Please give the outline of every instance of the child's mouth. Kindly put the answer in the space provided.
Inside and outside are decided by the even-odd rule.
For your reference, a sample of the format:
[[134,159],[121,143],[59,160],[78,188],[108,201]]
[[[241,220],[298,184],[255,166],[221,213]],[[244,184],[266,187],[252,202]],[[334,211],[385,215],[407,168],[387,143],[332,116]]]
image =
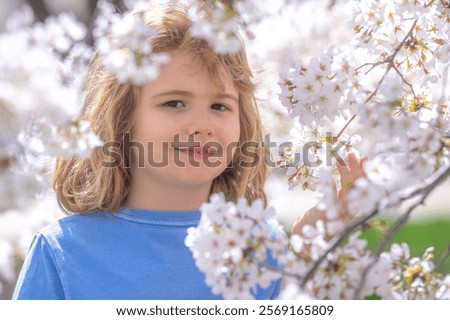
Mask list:
[[183,147],[177,148],[174,149],[179,151],[179,152],[187,154],[195,159],[204,159],[217,155],[217,149],[214,147],[206,145],[202,146],[188,147],[182,148]]

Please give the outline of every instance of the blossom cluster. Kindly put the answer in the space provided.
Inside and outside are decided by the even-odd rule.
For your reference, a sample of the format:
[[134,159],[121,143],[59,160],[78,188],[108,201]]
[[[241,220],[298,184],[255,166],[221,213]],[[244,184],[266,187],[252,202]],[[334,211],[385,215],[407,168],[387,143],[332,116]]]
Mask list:
[[[372,95],[373,99],[362,107],[359,116],[359,123],[372,133],[376,140],[367,135],[366,142],[371,145],[370,156],[372,160],[368,162],[366,186],[377,189],[376,196],[372,203],[378,202],[384,197],[390,197],[390,205],[398,195],[398,191],[413,185],[419,185],[440,168],[449,166],[449,150],[444,138],[449,134],[450,124],[448,116],[450,97],[446,96],[444,80],[448,71],[447,64],[450,56],[448,51],[449,35],[449,7],[441,1],[398,1],[355,1],[352,6],[352,27],[355,33],[355,45],[365,49],[371,62],[362,65],[360,69],[368,73],[379,67],[384,68],[384,73]],[[352,200],[359,198],[353,194]],[[362,191],[354,191],[360,195]]]
[[[280,74],[281,101],[293,119],[292,146],[281,154],[280,166],[287,168],[290,188],[300,185],[305,189],[322,191],[333,190],[318,177],[322,165],[334,166],[338,158],[343,158],[350,151],[367,155],[369,159],[364,168],[366,176],[356,181],[348,201],[352,206],[348,211],[354,215],[374,210],[381,199],[391,195],[389,205],[395,205],[394,197],[399,198],[398,191],[420,183],[439,169],[449,165],[449,150],[446,141],[450,129],[448,99],[445,95],[445,64],[448,60],[449,10],[439,1],[399,1],[352,1],[350,22],[355,35],[353,51],[360,53],[357,57],[345,51],[338,51],[334,46],[318,58],[314,58],[307,64],[298,59],[290,62]],[[437,92],[442,89],[442,95],[437,98]]]
[[423,0],[415,1],[400,0],[390,1],[365,1],[357,0],[350,4],[352,28],[355,33],[354,44],[366,49],[371,55],[382,58],[386,62],[390,60],[404,77],[407,81],[411,77],[421,77],[423,86],[430,82],[434,83],[443,75],[438,72],[439,64],[448,62],[450,57],[449,32],[449,23],[450,15],[447,2],[438,0],[430,1]]
[[281,91],[280,98],[283,105],[287,108],[289,115],[293,118],[298,118],[301,123],[306,123],[315,122],[315,125],[322,127],[326,126],[326,121],[335,121],[337,117],[346,116],[347,109],[353,111],[360,99],[358,99],[360,80],[355,72],[355,63],[351,57],[344,54],[337,48],[333,46],[326,51],[322,56],[316,58],[312,58],[307,65],[302,59],[292,59],[291,63],[287,64],[287,68],[280,73],[280,83]]
[[434,249],[431,247],[426,250],[421,258],[410,256],[410,249],[406,243],[400,244],[393,244],[389,253],[383,253],[384,257],[390,262],[391,269],[389,273],[389,283],[392,289],[392,295],[398,299],[450,299],[450,285],[449,287],[450,274],[445,277],[441,274],[435,272],[435,267],[433,261],[434,256],[433,253]]
[[376,139],[367,137],[367,143],[371,143],[372,149],[366,153],[372,157],[365,167],[366,177],[356,182],[354,188],[349,194],[349,203],[353,205],[349,210],[354,213],[363,212],[371,212],[383,198],[391,206],[395,205],[401,197],[401,195],[413,186],[419,187],[440,168],[445,168],[449,166],[449,150],[443,141],[443,135],[439,125],[444,123],[440,114],[428,109],[422,110],[421,114],[428,113],[426,122],[419,117],[403,114],[394,117],[392,107],[385,104],[366,105],[361,111],[359,123],[376,136]]
[[[88,124],[73,123],[72,119],[78,112],[80,103],[79,90],[81,79],[90,58],[90,49],[83,42],[87,28],[71,14],[67,13],[49,17],[45,22],[34,23],[34,18],[31,8],[26,7],[10,17],[6,24],[6,31],[0,35],[0,108],[1,118],[0,147],[2,194],[6,195],[0,205],[0,211],[26,206],[36,195],[48,189],[48,177],[43,174],[50,170],[51,162],[50,157],[60,155],[81,155],[100,143],[97,136],[91,132]],[[71,135],[75,130],[78,135]],[[54,141],[58,136],[58,144]],[[79,148],[71,148],[77,144]]]
[[[260,199],[249,205],[245,199],[240,199],[237,203],[227,202],[222,193],[212,195],[209,203],[203,204],[201,221],[199,225],[188,230],[186,244],[192,251],[198,268],[206,274],[206,282],[216,294],[222,294],[225,299],[252,299],[258,286],[263,288],[282,277],[290,290],[282,294],[282,298],[351,299],[357,297],[377,297],[383,299],[449,299],[450,290],[448,282],[450,275],[445,276],[435,271],[433,248],[427,249],[421,258],[411,257],[406,243],[392,245],[389,251],[384,252],[376,259],[367,248],[367,240],[363,239],[360,231],[350,234],[345,244],[330,252],[325,251],[329,248],[328,235],[323,221],[317,221],[314,226],[308,225],[303,228],[301,235],[295,234],[288,238],[275,222],[269,222],[275,213],[273,209],[265,209]],[[308,272],[318,262],[318,267],[312,275],[308,276]],[[367,280],[363,282],[361,277],[368,268]],[[306,279],[305,286],[299,284]],[[326,253],[325,259],[318,261]]]
[[[445,65],[448,61],[449,11],[440,1],[352,1],[350,22],[355,33],[354,50],[364,53],[359,60],[349,53],[329,51],[305,64],[300,60],[294,61],[280,74],[281,100],[295,122],[292,132],[292,146],[281,156],[280,165],[287,168],[290,187],[300,184],[303,188],[319,191],[324,195],[319,205],[325,212],[327,220],[322,227],[324,235],[335,234],[343,228],[344,221],[339,222],[336,190],[339,186],[339,180],[333,168],[338,157],[343,158],[350,151],[370,156],[363,169],[365,176],[355,180],[347,197],[346,214],[353,217],[362,214],[381,213],[399,215],[398,205],[414,190],[423,190],[430,177],[441,169],[449,166],[449,150],[445,140],[450,124],[448,117],[448,97],[435,98],[446,72]],[[363,296],[375,294],[383,298],[423,299],[440,298],[448,294],[442,276],[433,273],[433,266],[429,259],[398,257],[399,245],[393,245],[390,253],[382,253],[375,264],[362,241],[352,234],[348,244],[329,253],[307,284],[310,294],[315,297],[336,299],[353,297],[358,277],[364,269],[369,271],[361,292]],[[323,236],[310,243],[313,260],[315,250],[325,249]],[[308,167],[304,159],[321,159],[318,165]],[[299,159],[292,156],[306,151],[310,154]],[[351,128],[350,123],[357,118],[358,128]],[[336,64],[337,58],[350,63]],[[295,270],[303,269],[295,262]],[[352,249],[345,251],[350,244]]]
[[[7,26],[7,31],[0,36],[0,91],[1,107],[7,115],[16,116],[32,114],[36,117],[50,117],[54,120],[65,120],[68,114],[76,112],[77,95],[72,91],[71,83],[67,83],[64,72],[66,67],[72,67],[63,64],[61,56],[71,56],[75,61],[76,50],[72,52],[84,37],[86,31],[84,25],[76,21],[72,15],[64,13],[56,17],[50,17],[43,23],[32,24],[34,18],[30,8],[25,8],[9,19]],[[17,99],[19,95],[21,99]]]
[[360,90],[363,80],[356,71],[356,63],[351,55],[347,55],[336,47],[332,47],[319,57],[312,58],[308,64],[301,59],[292,59],[280,73],[279,85],[281,89],[280,100],[294,121],[291,131],[292,139],[292,145],[281,153],[280,165],[287,168],[290,188],[300,185],[304,189],[317,190],[319,181],[318,176],[322,165],[334,165],[338,158],[345,158],[346,154],[354,149],[355,145],[360,141],[359,135],[337,135],[338,126],[341,125],[359,110],[360,105],[365,97],[364,92]]
[[190,10],[190,18],[192,22],[191,32],[192,36],[206,40],[216,52],[221,54],[239,51],[242,47],[241,40],[238,35],[238,27],[239,29],[238,17],[234,11],[233,8],[219,2],[215,6],[212,10],[204,10],[204,4],[195,1]]
[[96,25],[94,31],[94,36],[96,40],[96,47],[105,68],[116,76],[119,82],[124,83],[130,81],[135,85],[142,85],[158,77],[161,66],[169,61],[169,54],[162,52],[158,53],[153,51],[150,41],[151,37],[155,35],[155,30],[146,23],[143,9],[142,2],[134,3],[133,10],[124,14],[116,13],[114,5],[106,0],[101,0],[98,5],[99,9],[99,14],[96,20]]
[[285,249],[288,242],[286,235],[275,222],[269,222],[274,216],[274,209],[265,209],[262,200],[257,200],[250,205],[242,197],[237,203],[227,202],[223,194],[219,193],[211,196],[209,203],[204,203],[201,208],[202,216],[198,226],[189,229],[185,244],[192,250],[198,268],[206,274],[206,282],[215,294],[222,294],[225,299],[253,299],[258,287],[265,288],[282,276],[277,271],[277,265],[272,256]]
[[[309,246],[309,255],[302,254],[294,246],[292,251],[282,260],[286,265],[285,273],[289,275],[286,280],[295,290],[296,294],[306,295],[318,299],[354,299],[360,283],[361,275],[371,262],[370,252],[367,251],[367,241],[360,238],[360,232],[356,232],[349,236],[348,242],[343,246],[328,254],[326,258],[307,282],[303,290],[299,287],[298,280],[305,277],[309,269],[326,249],[329,244],[324,240],[325,234],[323,222],[321,221],[314,226],[305,227],[302,237],[295,235],[293,237],[301,239],[303,246]],[[370,272],[369,280],[364,285],[361,295],[365,297],[376,295],[383,298],[391,298],[391,287],[387,280],[389,275],[390,265],[386,259],[381,259],[373,267]]]
[[215,51],[220,54],[234,53],[242,49],[243,45],[242,39],[240,34],[245,33],[249,39],[254,37],[252,30],[252,26],[267,17],[267,10],[264,10],[265,3],[248,0],[218,1],[202,1],[196,0],[191,2],[189,15],[192,22],[192,26],[190,31],[193,37],[206,40]]

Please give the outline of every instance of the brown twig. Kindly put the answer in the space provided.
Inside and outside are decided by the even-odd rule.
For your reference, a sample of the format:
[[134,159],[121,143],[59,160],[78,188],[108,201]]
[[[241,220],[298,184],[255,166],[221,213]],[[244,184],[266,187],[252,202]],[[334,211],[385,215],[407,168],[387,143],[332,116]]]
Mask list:
[[410,89],[414,97],[415,99],[416,97],[415,91],[414,89],[412,84],[411,84],[405,79],[403,74],[399,71],[397,67],[393,66],[392,68],[395,70],[400,77],[403,83],[405,83]]
[[[407,40],[411,37],[415,27],[418,21],[418,18],[416,18],[413,23],[407,34],[405,36],[395,49],[393,53],[386,58],[385,60],[378,62],[365,64],[363,66],[372,65],[372,68],[370,70],[379,65],[386,64],[387,64],[387,67],[382,77],[378,83],[376,88],[375,89],[369,96],[366,100],[365,103],[369,101],[375,96],[379,89],[386,76],[393,67],[395,67],[394,61],[396,56],[403,46]],[[361,68],[362,66],[356,69],[357,70]]]
[[447,251],[441,256],[439,261],[436,264],[434,270],[436,270],[440,268],[444,263],[446,260],[446,259],[450,257],[450,242],[447,248]]
[[333,252],[342,242],[350,233],[358,227],[363,225],[369,220],[378,214],[379,212],[377,207],[367,214],[356,220],[355,220],[345,227],[336,238],[333,238],[332,242],[329,248],[323,252],[315,262],[313,266],[312,266],[301,280],[300,286],[303,288],[311,277],[316,271],[320,265],[325,259],[329,253]]
[[[377,93],[386,76],[392,68],[400,75],[403,82],[408,85],[412,92],[415,98],[415,93],[413,88],[411,84],[407,81],[394,64],[394,60],[398,53],[400,51],[404,44],[412,34],[416,25],[418,21],[418,18],[416,18],[413,23],[409,31],[408,32],[396,48],[392,54],[382,61],[371,63],[367,63],[361,66],[356,68],[355,71],[359,70],[365,66],[371,66],[368,72],[378,66],[383,64],[387,64],[386,70],[381,78],[378,82],[376,87],[372,93],[368,96],[364,103],[368,103]],[[356,112],[349,120],[336,136],[335,139],[336,141],[342,135],[345,130],[356,117],[357,113]]]
[[28,5],[32,8],[34,13],[37,20],[42,22],[51,14],[48,8],[43,0],[27,0]]
[[352,116],[349,120],[340,131],[334,138],[335,141],[337,141],[344,132],[346,129],[355,118],[356,118],[357,114],[357,113],[353,115]]

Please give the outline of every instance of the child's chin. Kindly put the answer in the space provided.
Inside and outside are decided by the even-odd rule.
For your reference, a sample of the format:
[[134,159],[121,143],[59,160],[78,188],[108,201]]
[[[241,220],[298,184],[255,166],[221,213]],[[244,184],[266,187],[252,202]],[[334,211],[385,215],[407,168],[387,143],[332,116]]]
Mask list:
[[203,184],[212,182],[215,178],[221,174],[225,169],[224,167],[216,168],[194,167],[179,168],[183,172],[180,172],[179,179],[193,185],[198,184],[203,185]]

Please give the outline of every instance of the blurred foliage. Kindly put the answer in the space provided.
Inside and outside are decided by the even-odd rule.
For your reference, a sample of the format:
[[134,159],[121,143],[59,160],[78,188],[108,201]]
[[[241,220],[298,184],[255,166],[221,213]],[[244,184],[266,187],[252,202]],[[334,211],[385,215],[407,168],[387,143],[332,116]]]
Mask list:
[[[448,252],[450,244],[450,212],[435,214],[429,213],[434,218],[414,219],[409,221],[393,238],[389,243],[385,251],[389,250],[392,243],[400,243],[404,242],[408,244],[410,248],[410,256],[421,257],[427,248],[432,246],[435,248],[434,253],[435,258],[433,262],[438,263],[443,256]],[[377,246],[383,235],[381,229],[372,228],[372,229],[365,231],[362,237],[368,240],[368,246],[373,252],[376,251]],[[450,257],[448,257],[440,266],[437,271],[445,274],[450,272]],[[388,226],[393,223],[388,220]]]

